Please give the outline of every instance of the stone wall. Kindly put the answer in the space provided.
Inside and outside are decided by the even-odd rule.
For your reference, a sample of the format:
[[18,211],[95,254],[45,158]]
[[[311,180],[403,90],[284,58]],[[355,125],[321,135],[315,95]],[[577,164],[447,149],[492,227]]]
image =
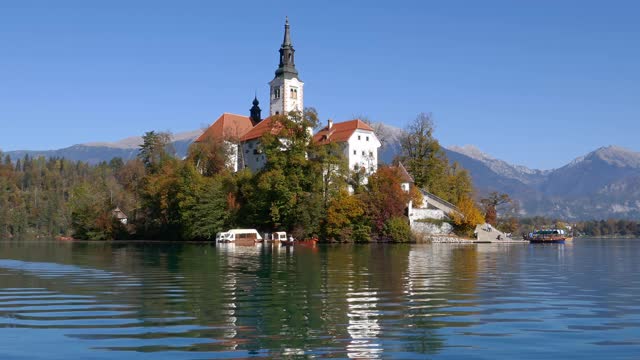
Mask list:
[[411,222],[421,219],[433,219],[444,220],[448,218],[444,211],[438,209],[418,208],[412,208],[409,217]]
[[[409,215],[411,230],[418,236],[440,234],[448,235],[452,232],[453,228],[450,223],[444,222],[438,225],[437,221],[445,221],[449,219],[442,210],[422,208],[413,208]],[[422,219],[436,220],[434,222],[421,222]]]

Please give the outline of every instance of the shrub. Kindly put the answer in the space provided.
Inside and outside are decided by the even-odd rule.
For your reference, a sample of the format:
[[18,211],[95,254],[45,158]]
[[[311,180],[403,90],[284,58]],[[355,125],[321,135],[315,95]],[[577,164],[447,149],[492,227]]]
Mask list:
[[383,230],[383,235],[388,239],[394,242],[408,242],[412,240],[412,235],[411,230],[406,218],[402,217],[392,217],[385,222]]

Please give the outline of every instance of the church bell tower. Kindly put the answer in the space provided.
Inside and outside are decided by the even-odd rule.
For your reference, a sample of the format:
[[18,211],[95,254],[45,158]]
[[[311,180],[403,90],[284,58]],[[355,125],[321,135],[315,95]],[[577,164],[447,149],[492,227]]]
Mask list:
[[298,78],[298,72],[295,67],[294,55],[295,51],[291,42],[290,31],[290,26],[287,18],[285,22],[285,30],[283,42],[279,51],[280,56],[278,69],[276,70],[274,79],[269,83],[270,87],[270,115],[287,114],[292,111],[303,111],[304,108],[303,103],[303,87],[304,83]]

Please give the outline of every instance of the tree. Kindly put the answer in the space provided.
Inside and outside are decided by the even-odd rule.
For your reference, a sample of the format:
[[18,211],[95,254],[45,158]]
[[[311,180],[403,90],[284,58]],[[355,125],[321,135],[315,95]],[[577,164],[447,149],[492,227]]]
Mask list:
[[413,236],[409,225],[406,217],[400,217],[396,216],[390,218],[385,222],[383,230],[383,234],[385,238],[394,242],[408,242],[412,240]]
[[511,202],[511,199],[508,194],[503,193],[499,193],[494,191],[489,194],[486,198],[482,198],[480,201],[483,206],[485,213],[485,218],[488,223],[494,226],[498,225],[497,224],[497,208],[501,205],[506,204]]
[[438,142],[433,136],[434,126],[431,114],[421,113],[416,118],[407,128],[405,133],[400,140],[402,151],[400,158],[407,169],[412,175],[415,181],[415,185],[421,188],[425,188],[430,192],[448,201],[452,200],[449,182],[449,165],[445,154]]
[[462,199],[471,197],[474,191],[472,181],[468,172],[464,169],[455,161],[450,168],[448,181],[449,183],[449,196],[445,198],[449,201],[455,204],[461,201]]
[[189,147],[187,157],[188,161],[192,162],[199,172],[205,176],[212,176],[221,172],[229,167],[235,166],[231,163],[231,159],[237,161],[232,150],[231,145],[221,139],[209,137],[204,140],[204,141],[192,143]]
[[365,204],[356,196],[349,195],[344,189],[340,195],[332,199],[329,203],[326,215],[325,234],[327,239],[336,241],[349,242],[353,241],[358,242],[368,241],[370,237],[370,233],[371,229],[365,216],[364,208]]
[[317,124],[317,115],[313,109],[306,109],[304,113],[296,112],[272,117],[271,129],[261,139],[260,148],[264,151],[267,161],[265,167],[254,176],[249,187],[245,185],[243,198],[248,207],[246,221],[250,219],[257,225],[274,230],[284,229],[296,232],[297,237],[305,237],[317,233],[320,229],[320,224],[325,208],[323,194],[328,193],[323,187],[323,159],[317,156],[317,150],[311,142],[311,132],[308,130]]
[[171,159],[171,161],[166,160],[155,170],[146,174],[143,179],[140,194],[141,211],[140,220],[136,223],[137,227],[137,232],[152,238],[173,239],[177,238],[180,234],[181,229],[180,227],[179,198],[177,197],[179,189],[179,174],[182,164],[176,159]]
[[146,133],[142,138],[143,142],[139,149],[138,157],[143,163],[146,169],[151,172],[157,172],[163,164],[163,162],[172,157],[173,151],[170,146],[172,135],[167,132],[159,132],[151,131]]
[[200,175],[192,164],[187,162],[180,171],[177,194],[182,234],[181,239],[193,239],[214,240],[217,232],[224,231],[230,227],[233,214],[229,211],[230,207],[228,200],[226,185],[222,175],[207,177]]
[[485,221],[481,211],[470,197],[463,197],[456,205],[460,212],[461,213],[454,212],[449,214],[455,229],[458,234],[466,236],[471,236],[476,225],[484,223]]
[[376,172],[369,177],[367,186],[367,190],[362,196],[362,200],[366,205],[366,211],[373,224],[373,229],[376,233],[381,234],[386,221],[394,217],[403,217],[411,195],[402,190],[400,182],[400,174],[398,168],[392,167],[380,166]]
[[77,186],[72,190],[71,213],[72,225],[74,232],[74,237],[78,239],[93,240],[102,240],[113,239],[115,220],[110,213],[110,207],[108,203],[108,197],[103,188],[96,188],[95,184],[90,184],[86,182]]

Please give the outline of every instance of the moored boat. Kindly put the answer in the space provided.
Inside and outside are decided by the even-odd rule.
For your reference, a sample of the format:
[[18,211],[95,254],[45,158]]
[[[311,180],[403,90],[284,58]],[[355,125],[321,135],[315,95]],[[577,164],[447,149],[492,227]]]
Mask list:
[[289,246],[293,245],[295,241],[293,237],[291,236],[287,237],[289,238],[282,239],[280,240],[280,244],[285,246]]
[[287,240],[287,236],[286,232],[282,231],[279,231],[268,234],[270,233],[265,233],[265,241],[268,242],[279,243]]
[[216,234],[216,242],[223,243],[233,243],[237,242],[248,243],[252,243],[261,242],[263,239],[256,229],[232,229],[226,232],[220,232]]
[[571,241],[572,237],[567,234],[564,230],[560,229],[543,229],[537,230],[523,236],[524,240],[529,240],[530,243],[563,243],[566,241]]

